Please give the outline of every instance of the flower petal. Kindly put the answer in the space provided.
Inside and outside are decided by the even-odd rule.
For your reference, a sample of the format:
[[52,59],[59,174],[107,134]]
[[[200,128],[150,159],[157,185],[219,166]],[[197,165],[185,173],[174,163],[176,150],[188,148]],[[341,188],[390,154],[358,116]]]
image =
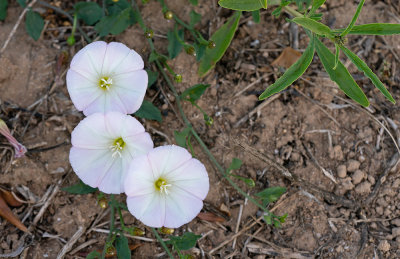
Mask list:
[[90,103],[82,110],[85,116],[89,116],[95,113],[104,113],[105,111],[106,94],[101,94],[99,97],[92,102]]
[[152,195],[155,191],[155,180],[153,176],[152,169],[149,163],[146,155],[142,155],[137,157],[133,159],[127,172],[124,178],[124,188],[126,195],[132,197],[137,196],[141,196],[147,194]]
[[164,226],[168,228],[177,228],[189,222],[196,217],[201,210],[203,206],[202,200],[188,193],[177,188],[173,188],[169,194],[165,196],[166,200],[166,204],[165,219]]
[[147,133],[143,133],[127,137],[123,137],[124,140],[127,144],[127,148],[133,158],[139,155],[146,154],[151,150],[152,150],[154,145],[150,135]]
[[97,113],[83,119],[76,127],[71,134],[71,142],[73,146],[81,148],[92,149],[109,149],[110,144],[112,144],[113,139],[109,135],[105,126],[104,119],[104,114]]
[[164,225],[165,217],[165,212],[166,208],[165,203],[165,198],[161,195],[154,193],[155,194],[130,197],[127,198],[127,202],[128,208],[132,215],[141,221],[146,225],[152,227],[161,227]]
[[191,154],[185,149],[181,147],[173,145],[158,147],[149,152],[148,157],[152,167],[155,178],[158,179],[162,175],[167,175],[168,172],[170,172],[179,167],[187,161],[192,158]]
[[111,166],[113,162],[110,151],[109,149],[99,150],[84,149],[75,147],[71,147],[69,158],[72,167],[75,172],[84,183],[93,187],[98,187],[102,176],[106,173]]
[[79,73],[73,69],[69,69],[67,73],[66,79],[68,91],[72,101],[78,110],[82,111],[91,103],[95,100],[102,94],[102,90],[98,87],[95,81],[94,82],[95,78],[88,78]]
[[125,169],[126,171],[127,169],[127,159],[131,159],[130,155],[128,154],[124,156],[129,156],[124,158],[115,157],[113,162],[111,166],[103,176],[100,180],[99,184],[98,185],[99,190],[105,193],[114,194],[119,194],[125,191],[122,182],[122,175]]
[[81,72],[83,75],[88,77],[92,76],[96,76],[100,75],[107,47],[107,43],[103,41],[98,41],[87,45],[78,52],[74,57],[71,62],[70,67],[75,70]]
[[182,190],[187,192],[202,200],[206,197],[209,190],[209,180],[208,175],[206,169],[203,164],[196,159],[193,158],[188,161],[178,168],[170,172],[165,176],[172,185],[178,187]]
[[104,61],[101,74],[105,76],[112,76],[116,74],[118,72],[114,70],[123,62],[125,58],[127,58],[130,52],[130,49],[125,45],[121,43],[117,42],[112,42],[107,45],[107,48],[105,54]]
[[118,98],[120,102],[122,102],[125,107],[128,114],[136,112],[140,107],[143,101],[147,88],[148,80],[148,76],[146,70],[139,70],[131,72],[117,75],[113,77],[113,87],[109,91],[114,91]]
[[125,73],[141,69],[145,68],[144,67],[144,62],[141,56],[135,51],[131,49],[129,52],[129,53],[124,59],[114,70],[116,73],[117,74]]

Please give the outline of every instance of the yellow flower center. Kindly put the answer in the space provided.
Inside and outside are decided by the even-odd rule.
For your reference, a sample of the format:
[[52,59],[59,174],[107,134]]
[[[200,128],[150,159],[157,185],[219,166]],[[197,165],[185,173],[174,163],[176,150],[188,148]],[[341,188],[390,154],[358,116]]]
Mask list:
[[164,193],[168,195],[168,187],[172,186],[170,185],[172,184],[167,184],[167,181],[165,179],[161,178],[160,178],[155,182],[155,186],[156,190],[157,190],[162,193],[164,192],[166,192]]
[[112,78],[105,76],[100,79],[98,84],[101,89],[106,90],[110,90],[111,84],[112,86],[113,82]]
[[122,151],[126,144],[120,136],[119,138],[115,139],[115,141],[113,143],[110,147],[110,148],[112,152],[112,157],[114,158],[117,154],[120,157],[122,157],[121,151]]

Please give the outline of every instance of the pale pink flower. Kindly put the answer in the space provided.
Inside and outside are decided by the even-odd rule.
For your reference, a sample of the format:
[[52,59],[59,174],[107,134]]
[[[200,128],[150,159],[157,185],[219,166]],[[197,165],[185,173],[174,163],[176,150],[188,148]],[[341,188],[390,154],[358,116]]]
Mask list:
[[6,137],[10,144],[14,147],[15,151],[15,157],[18,158],[22,157],[27,151],[26,147],[20,143],[12,136],[10,131],[6,124],[3,120],[0,119],[0,134],[1,134],[5,137]]
[[132,162],[127,174],[124,182],[128,208],[132,214],[146,225],[153,227],[161,227],[176,228],[189,222],[198,215],[203,206],[203,200],[207,195],[209,188],[209,179],[204,165],[196,159],[192,158],[191,154],[186,149],[173,145],[158,147],[152,150],[146,155],[135,158]]
[[98,112],[117,111],[126,114],[130,114],[136,112],[141,106],[147,88],[148,78],[147,72],[143,69],[144,65],[142,58],[135,51],[130,49],[122,43],[112,42],[108,44],[102,41],[99,41],[89,44],[78,52],[72,60],[66,78],[67,87],[72,101],[78,110],[82,111],[86,116]]
[[124,187],[122,181],[123,177],[127,170],[132,159],[139,155],[145,154],[153,148],[153,143],[149,134],[145,132],[144,128],[136,119],[131,116],[116,112],[110,112],[106,113],[96,113],[87,117],[80,122],[73,131],[71,135],[71,140],[72,146],[69,157],[71,165],[78,177],[86,184],[92,187],[98,187],[101,192],[118,194],[124,192]]

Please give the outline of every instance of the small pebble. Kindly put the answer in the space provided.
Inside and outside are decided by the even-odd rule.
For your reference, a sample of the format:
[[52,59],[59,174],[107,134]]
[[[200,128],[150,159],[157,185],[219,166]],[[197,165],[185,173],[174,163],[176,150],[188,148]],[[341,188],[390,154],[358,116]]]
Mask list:
[[210,93],[212,96],[216,96],[217,94],[217,89],[214,87],[212,87],[210,91]]
[[366,160],[365,156],[361,155],[358,157],[358,161],[361,163],[365,161]]
[[371,189],[371,183],[367,182],[369,181],[365,181],[356,186],[355,191],[356,193],[361,195],[370,193]]
[[386,240],[381,240],[378,246],[378,249],[383,252],[388,252],[390,249],[390,245],[388,241]]
[[375,182],[375,178],[371,175],[368,175],[368,181],[373,185],[374,185],[376,181]]
[[347,176],[347,172],[346,165],[340,165],[337,167],[337,171],[338,177],[343,178],[345,178]]
[[364,172],[358,169],[358,170],[355,171],[352,177],[352,180],[355,185],[359,184],[364,178],[365,175]]
[[376,207],[375,210],[378,215],[383,215],[383,207]]
[[393,182],[392,187],[394,188],[398,188],[400,185],[400,178],[398,178]]
[[350,172],[355,172],[358,168],[359,170],[360,162],[356,160],[349,160],[347,166],[347,171]]
[[168,103],[167,105],[166,103],[162,105],[161,109],[163,110],[167,110],[168,108]]

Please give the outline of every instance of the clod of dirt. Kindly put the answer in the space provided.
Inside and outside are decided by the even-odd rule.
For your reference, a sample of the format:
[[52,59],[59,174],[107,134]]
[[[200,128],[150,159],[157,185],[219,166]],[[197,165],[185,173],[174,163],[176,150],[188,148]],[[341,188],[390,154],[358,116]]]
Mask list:
[[359,184],[364,178],[365,176],[364,172],[358,169],[358,170],[355,171],[352,177],[352,180],[355,185]]
[[400,227],[400,219],[398,218],[393,220],[392,219],[391,224],[392,224],[398,227]]
[[355,172],[358,168],[359,170],[360,164],[360,162],[356,160],[349,160],[347,164],[347,171],[350,172]]
[[400,185],[400,178],[398,178],[395,180],[394,181],[392,185],[393,188],[398,188]]
[[358,194],[362,195],[370,193],[371,189],[371,183],[367,182],[369,181],[365,181],[356,186],[355,191]]
[[337,167],[337,171],[338,177],[343,178],[345,178],[347,175],[347,170],[346,165],[340,165]]
[[10,60],[7,58],[2,57],[1,59],[0,57],[0,82],[4,81],[10,78],[14,73],[14,71],[18,68],[13,64],[12,64]]
[[348,190],[350,190],[354,188],[354,184],[352,182],[350,177],[346,177],[343,182],[342,185],[343,185],[343,189],[347,191]]
[[342,147],[340,145],[336,145],[335,147],[334,145],[332,152],[330,152],[330,158],[333,159],[340,161],[342,161],[344,159],[343,150],[342,152]]
[[400,236],[400,227],[396,227],[398,228],[393,228],[392,231],[392,237],[394,238],[398,236]]
[[386,240],[381,240],[378,246],[378,249],[383,252],[388,252],[390,249],[390,245],[388,241]]

